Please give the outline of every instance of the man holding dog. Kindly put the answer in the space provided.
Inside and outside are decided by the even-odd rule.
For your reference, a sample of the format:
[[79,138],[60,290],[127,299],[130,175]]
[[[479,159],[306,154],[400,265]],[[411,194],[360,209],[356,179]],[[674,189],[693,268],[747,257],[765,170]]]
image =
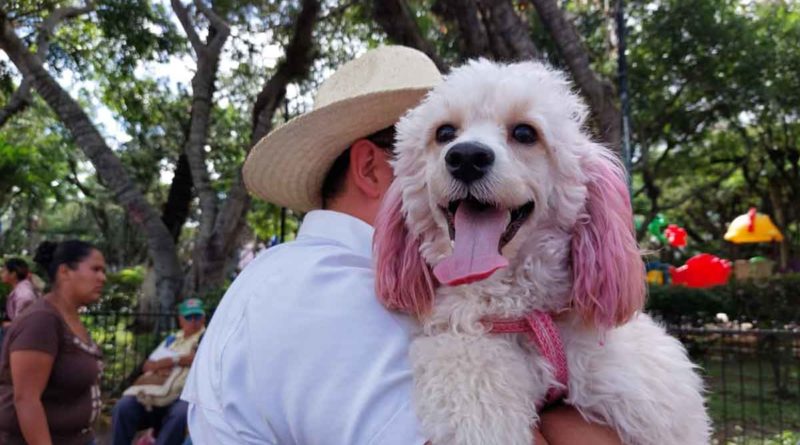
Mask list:
[[[251,262],[227,291],[204,337],[182,397],[189,402],[189,431],[195,444],[424,444],[412,402],[413,380],[407,357],[414,321],[385,309],[375,297],[372,257],[372,226],[382,198],[393,178],[390,160],[395,122],[441,80],[437,68],[424,54],[410,48],[386,45],[345,64],[320,86],[313,110],[274,130],[253,148],[244,166],[244,180],[250,192],[265,200],[306,214],[296,240],[270,249]],[[586,423],[575,410],[562,407],[544,414],[536,443],[619,443],[618,437],[607,428]]]

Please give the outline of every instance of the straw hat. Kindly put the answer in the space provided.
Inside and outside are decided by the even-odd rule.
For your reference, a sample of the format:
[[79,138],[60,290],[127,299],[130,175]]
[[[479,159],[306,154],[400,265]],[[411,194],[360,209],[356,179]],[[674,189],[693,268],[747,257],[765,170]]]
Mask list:
[[277,128],[259,141],[250,152],[243,167],[244,182],[250,192],[266,201],[298,211],[305,212],[322,206],[321,190],[324,179],[336,158],[356,140],[392,125],[409,109],[418,104],[426,92],[441,81],[441,76],[435,65],[424,53],[403,46],[385,46],[371,51],[343,65],[329,78],[320,85],[312,111],[297,117]]

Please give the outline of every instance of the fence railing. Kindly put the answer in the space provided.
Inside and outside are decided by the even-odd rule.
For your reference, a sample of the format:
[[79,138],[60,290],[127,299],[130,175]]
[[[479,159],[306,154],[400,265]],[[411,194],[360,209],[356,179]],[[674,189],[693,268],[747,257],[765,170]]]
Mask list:
[[669,331],[683,342],[695,362],[700,366],[708,388],[708,406],[714,421],[716,444],[800,444],[800,329],[765,329],[674,327]]
[[81,315],[82,320],[91,334],[94,341],[102,348],[104,356],[104,367],[101,384],[104,395],[108,398],[116,398],[140,374],[142,365],[150,354],[160,342],[177,329],[176,314],[147,313],[90,312]]
[[[700,367],[708,388],[708,406],[714,422],[714,435],[716,444],[800,444],[800,329],[749,329],[670,327],[669,331],[683,342],[695,363]],[[111,313],[84,313],[81,318],[92,334],[93,338],[103,349],[105,360],[102,388],[107,398],[114,399],[135,379],[148,355],[169,333],[177,329],[175,314]]]

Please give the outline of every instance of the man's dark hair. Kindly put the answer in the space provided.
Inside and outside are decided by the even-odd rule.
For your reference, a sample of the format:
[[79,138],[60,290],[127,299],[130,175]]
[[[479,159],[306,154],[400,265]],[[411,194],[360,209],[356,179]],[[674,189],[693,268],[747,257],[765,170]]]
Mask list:
[[[337,157],[327,174],[323,183],[322,190],[322,207],[327,208],[328,203],[333,199],[340,195],[343,191],[346,174],[350,163],[350,146],[342,154]],[[391,153],[396,135],[395,127],[391,126],[378,131],[362,138],[370,141],[377,146]]]
[[4,266],[7,271],[12,274],[16,275],[18,281],[21,281],[27,278],[29,274],[29,267],[27,263],[23,260],[19,258],[11,258],[6,261]]

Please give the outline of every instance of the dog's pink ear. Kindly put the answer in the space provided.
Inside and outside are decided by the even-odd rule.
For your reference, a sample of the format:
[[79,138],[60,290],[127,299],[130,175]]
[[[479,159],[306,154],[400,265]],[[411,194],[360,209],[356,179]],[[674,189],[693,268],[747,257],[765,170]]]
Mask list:
[[572,300],[574,305],[586,321],[592,322],[601,329],[607,329],[624,323],[638,310],[643,307],[645,296],[645,275],[644,266],[634,235],[632,210],[624,172],[618,160],[604,149],[593,152],[591,158],[584,162],[583,168],[588,177],[587,187],[586,214],[578,220],[572,240],[572,255],[573,279]]
[[402,213],[402,196],[400,187],[395,182],[390,188],[386,195],[376,220],[373,248],[376,262],[376,289],[379,300],[389,309],[403,311],[421,318],[430,312],[433,302],[435,286],[430,268],[424,261],[419,251],[419,240],[410,234],[406,227]]

